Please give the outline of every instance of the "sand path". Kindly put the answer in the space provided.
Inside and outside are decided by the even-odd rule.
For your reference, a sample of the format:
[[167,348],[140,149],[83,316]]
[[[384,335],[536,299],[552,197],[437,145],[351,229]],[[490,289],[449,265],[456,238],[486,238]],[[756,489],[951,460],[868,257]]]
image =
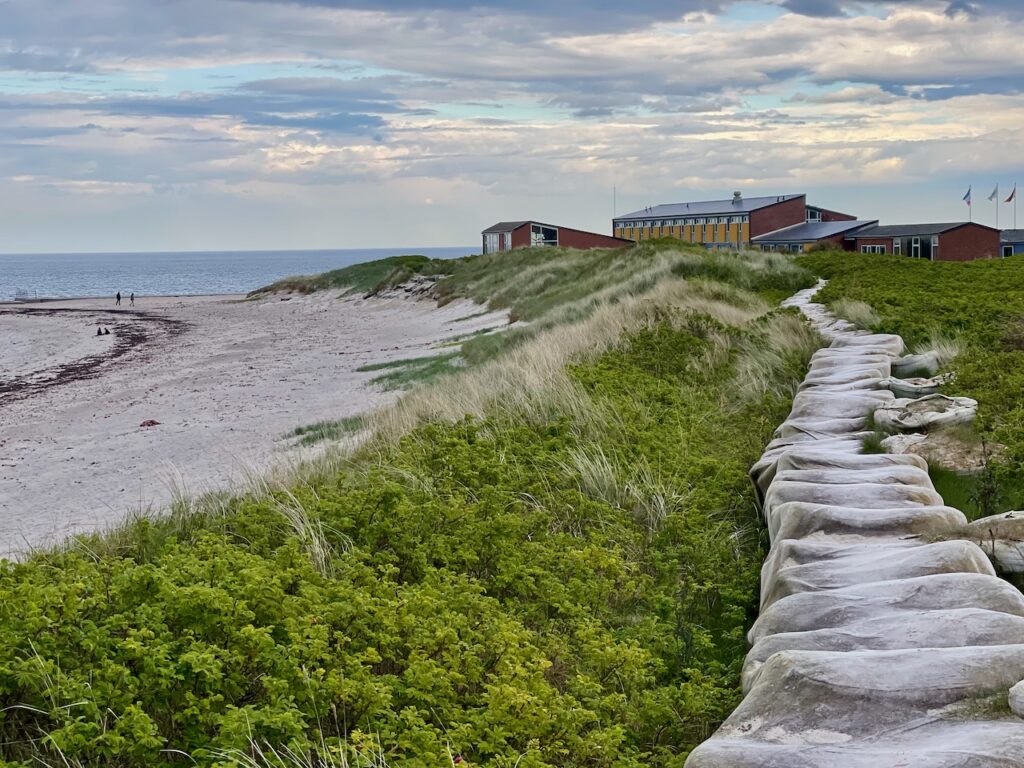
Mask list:
[[[137,299],[136,308],[114,310],[109,300],[84,300],[0,307],[0,557],[17,555],[30,548],[55,543],[72,533],[96,530],[120,522],[128,512],[163,507],[180,490],[196,493],[236,486],[252,471],[262,472],[298,454],[287,433],[300,425],[362,413],[397,396],[371,385],[374,374],[354,370],[367,364],[432,354],[443,340],[506,322],[501,312],[478,316],[481,307],[463,301],[439,309],[430,301],[399,298],[365,300],[320,295],[241,302],[238,297],[177,297]],[[111,329],[111,335],[96,336],[97,324]],[[160,426],[139,426],[152,418]]]

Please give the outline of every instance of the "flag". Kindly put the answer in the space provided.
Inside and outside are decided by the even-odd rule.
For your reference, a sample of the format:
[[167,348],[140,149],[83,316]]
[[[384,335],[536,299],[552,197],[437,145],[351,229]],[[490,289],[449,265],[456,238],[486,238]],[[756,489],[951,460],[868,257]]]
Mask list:
[[967,192],[963,198],[964,202],[969,206],[971,206],[972,194],[972,187],[969,187]]
[[1008,204],[1015,201],[1017,192],[1017,187],[1015,185],[1010,195],[1004,202]]
[[996,201],[999,195],[999,188],[998,183],[991,195],[987,198],[989,202],[990,201]]

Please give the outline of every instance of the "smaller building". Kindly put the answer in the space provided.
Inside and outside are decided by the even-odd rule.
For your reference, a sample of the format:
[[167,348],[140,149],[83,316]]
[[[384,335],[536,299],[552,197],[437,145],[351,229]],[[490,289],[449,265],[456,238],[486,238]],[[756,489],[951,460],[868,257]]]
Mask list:
[[524,247],[555,246],[579,249],[606,248],[621,248],[635,245],[631,240],[528,220],[524,221],[501,222],[482,231],[483,254],[502,252]]
[[954,261],[965,261],[997,257],[1000,253],[1000,232],[994,228],[971,222],[880,226],[868,227],[852,233],[846,237],[847,248],[861,253],[892,254],[933,260]]
[[1005,257],[1024,254],[1024,230],[1003,230],[1001,233],[1001,255]]
[[828,244],[838,249],[848,249],[846,238],[865,228],[877,225],[878,221],[836,220],[828,221],[816,220],[790,226],[752,238],[753,246],[763,251],[805,252],[816,246]]

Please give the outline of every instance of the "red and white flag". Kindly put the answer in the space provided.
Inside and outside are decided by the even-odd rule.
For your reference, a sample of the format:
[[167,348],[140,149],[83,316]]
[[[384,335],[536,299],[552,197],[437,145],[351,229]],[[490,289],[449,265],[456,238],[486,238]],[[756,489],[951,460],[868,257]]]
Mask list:
[[1015,185],[1010,195],[1004,202],[1008,204],[1015,201],[1017,192],[1017,187]]

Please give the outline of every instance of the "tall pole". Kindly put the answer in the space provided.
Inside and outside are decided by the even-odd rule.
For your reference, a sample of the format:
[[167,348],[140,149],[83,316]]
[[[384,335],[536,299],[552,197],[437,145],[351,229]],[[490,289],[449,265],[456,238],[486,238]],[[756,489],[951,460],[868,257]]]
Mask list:
[[997,182],[995,198],[996,202],[996,229],[999,230],[999,185]]

